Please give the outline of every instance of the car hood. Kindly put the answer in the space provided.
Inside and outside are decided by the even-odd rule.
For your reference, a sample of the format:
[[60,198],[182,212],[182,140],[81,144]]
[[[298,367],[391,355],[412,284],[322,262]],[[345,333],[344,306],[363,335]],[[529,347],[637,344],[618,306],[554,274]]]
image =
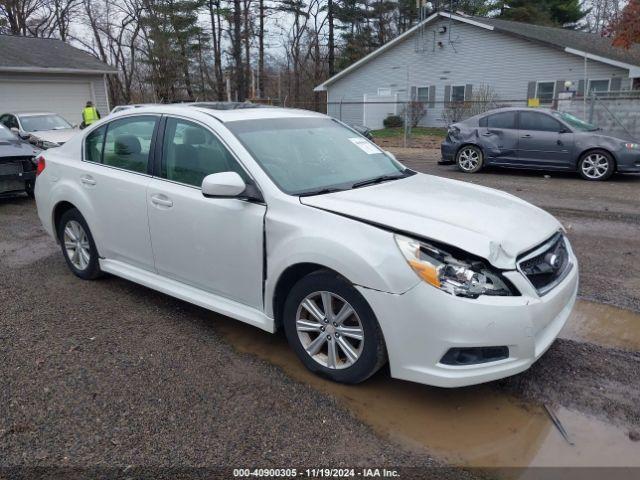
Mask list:
[[20,157],[35,156],[40,150],[34,148],[34,146],[28,143],[17,140],[0,140],[0,163],[5,159],[12,157]]
[[451,245],[486,259],[497,268],[514,269],[517,256],[541,243],[562,228],[560,223],[548,213],[508,193],[463,182],[418,173],[403,179],[355,189],[327,194],[300,198],[301,203],[378,225],[382,227]]
[[61,129],[59,130],[47,130],[32,132],[30,132],[31,137],[42,140],[56,143],[61,144],[65,143],[77,133],[77,129]]

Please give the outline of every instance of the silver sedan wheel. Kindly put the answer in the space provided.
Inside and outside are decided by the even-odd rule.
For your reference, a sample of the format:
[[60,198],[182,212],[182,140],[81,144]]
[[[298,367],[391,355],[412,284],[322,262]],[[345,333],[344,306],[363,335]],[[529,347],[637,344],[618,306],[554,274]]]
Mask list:
[[328,291],[318,291],[310,294],[304,298],[298,307],[296,317],[296,328],[299,340],[309,356],[322,366],[332,369],[343,369],[351,366],[359,359],[362,353],[365,339],[363,326],[357,314],[351,305],[341,297]]
[[474,170],[478,166],[480,162],[480,158],[479,154],[477,150],[472,148],[464,148],[460,153],[458,158],[458,162],[461,168],[465,171],[469,171]]
[[593,179],[598,179],[604,176],[608,172],[609,166],[609,160],[604,155],[597,153],[592,153],[585,158],[582,163],[582,171],[586,177]]
[[85,270],[89,264],[91,258],[90,255],[90,246],[87,234],[81,224],[75,220],[70,220],[66,225],[63,234],[64,247],[69,260],[76,269],[81,270]]

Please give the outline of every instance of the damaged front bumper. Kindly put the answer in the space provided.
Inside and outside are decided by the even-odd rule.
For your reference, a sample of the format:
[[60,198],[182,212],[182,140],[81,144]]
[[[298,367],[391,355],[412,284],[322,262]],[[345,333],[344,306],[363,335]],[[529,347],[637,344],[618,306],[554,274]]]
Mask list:
[[[492,381],[519,373],[529,368],[551,345],[569,317],[577,295],[578,281],[577,259],[571,252],[570,259],[574,266],[566,277],[553,290],[540,297],[526,278],[518,271],[505,272],[505,276],[521,291],[521,296],[505,297],[480,296],[477,300],[453,296],[422,282],[403,294],[391,294],[358,287],[360,291],[375,311],[387,345],[391,375],[396,378],[442,387],[458,387]],[[450,350],[472,350],[480,347],[508,347],[508,357],[500,360],[464,365],[448,365],[445,356]]]

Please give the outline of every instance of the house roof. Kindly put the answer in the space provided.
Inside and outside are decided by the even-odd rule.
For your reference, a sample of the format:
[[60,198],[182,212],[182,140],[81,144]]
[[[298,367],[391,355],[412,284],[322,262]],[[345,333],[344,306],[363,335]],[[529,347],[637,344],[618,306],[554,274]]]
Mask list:
[[489,30],[515,36],[556,48],[561,49],[567,53],[574,54],[629,70],[629,77],[640,77],[640,45],[635,45],[628,49],[611,46],[611,39],[590,33],[553,27],[549,27],[510,21],[494,18],[469,16],[441,11],[433,14],[423,21],[314,88],[315,91],[325,91],[327,86],[399,43],[425,25],[440,18],[448,18]]
[[102,62],[90,54],[57,39],[27,37],[8,35],[0,35],[0,71],[24,72],[84,74],[116,73],[115,69]]

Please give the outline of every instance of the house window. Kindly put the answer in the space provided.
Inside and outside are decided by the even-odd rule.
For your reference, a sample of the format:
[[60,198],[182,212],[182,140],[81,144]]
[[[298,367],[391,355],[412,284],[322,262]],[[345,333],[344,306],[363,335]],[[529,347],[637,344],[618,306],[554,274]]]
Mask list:
[[450,97],[451,102],[463,102],[465,99],[465,85],[454,85],[451,89],[451,99]]
[[389,88],[378,88],[378,96],[391,96],[391,89]]
[[537,82],[536,93],[536,98],[538,98],[541,104],[551,104],[553,101],[555,93],[555,82]]
[[608,92],[610,87],[610,79],[601,79],[597,80],[589,80],[588,85],[588,93],[597,92],[595,93],[604,92]]
[[417,98],[415,99],[419,102],[425,103],[428,102],[429,98],[429,87],[417,87],[416,92]]

